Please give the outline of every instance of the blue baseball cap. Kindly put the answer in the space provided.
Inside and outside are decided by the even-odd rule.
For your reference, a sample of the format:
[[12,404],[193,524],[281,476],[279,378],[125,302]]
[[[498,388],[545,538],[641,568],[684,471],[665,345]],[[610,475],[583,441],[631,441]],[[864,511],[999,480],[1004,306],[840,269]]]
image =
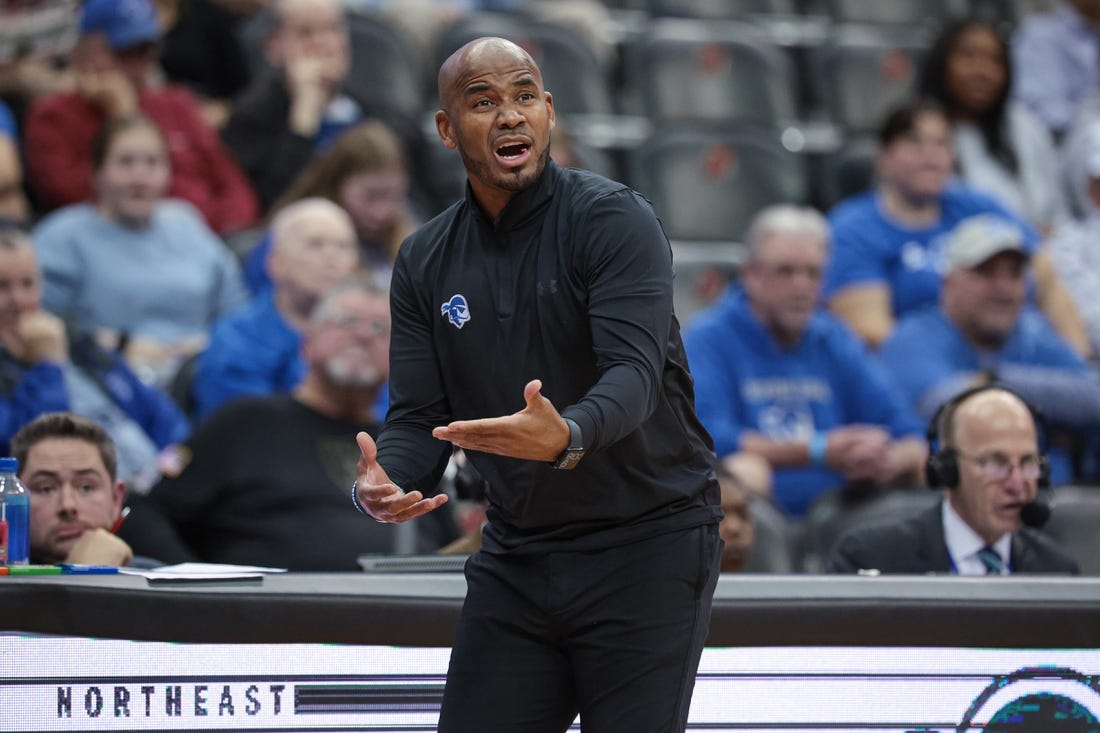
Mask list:
[[85,35],[98,32],[103,33],[112,49],[120,51],[145,43],[154,43],[158,41],[161,33],[157,20],[155,9],[151,0],[86,0],[83,4],[80,25],[80,34]]

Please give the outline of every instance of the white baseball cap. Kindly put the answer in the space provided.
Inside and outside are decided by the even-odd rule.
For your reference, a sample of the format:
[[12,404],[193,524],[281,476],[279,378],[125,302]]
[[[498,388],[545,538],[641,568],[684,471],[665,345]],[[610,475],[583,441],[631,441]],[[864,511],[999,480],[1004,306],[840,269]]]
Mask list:
[[999,253],[1007,251],[1017,252],[1026,259],[1030,256],[1024,240],[1024,234],[1020,227],[1013,222],[995,214],[980,214],[968,218],[959,223],[950,234],[944,254],[944,263],[946,271],[962,268],[969,269],[976,267]]

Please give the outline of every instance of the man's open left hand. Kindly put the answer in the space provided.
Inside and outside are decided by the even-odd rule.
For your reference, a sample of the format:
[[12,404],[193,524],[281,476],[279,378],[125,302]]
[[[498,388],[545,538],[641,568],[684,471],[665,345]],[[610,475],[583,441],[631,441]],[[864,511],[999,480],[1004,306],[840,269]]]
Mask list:
[[542,382],[536,379],[526,385],[524,390],[525,408],[508,416],[451,422],[448,426],[433,428],[433,436],[465,449],[529,460],[549,462],[555,460],[569,443],[569,428],[552,403],[541,394]]

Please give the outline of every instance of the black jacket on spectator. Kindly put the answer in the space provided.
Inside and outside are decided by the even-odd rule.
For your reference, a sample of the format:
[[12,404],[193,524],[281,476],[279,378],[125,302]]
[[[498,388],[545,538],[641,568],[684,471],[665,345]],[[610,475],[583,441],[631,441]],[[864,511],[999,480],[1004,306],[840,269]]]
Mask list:
[[249,70],[244,51],[237,34],[238,22],[234,16],[211,0],[187,0],[179,4],[179,16],[174,26],[162,37],[160,45],[160,63],[168,79],[188,87],[201,96],[216,99],[231,99],[245,88],[249,81]]
[[[132,512],[119,534],[135,551],[171,564],[196,561],[282,567],[297,571],[356,572],[360,554],[391,554],[397,547],[398,525],[365,521],[349,499],[359,452],[353,436],[361,429],[376,434],[378,426],[325,416],[288,395],[265,397],[246,397],[225,405],[200,424],[179,453],[183,470],[174,478],[165,478],[145,496],[132,495]],[[431,553],[459,536],[449,508],[422,518],[407,527],[415,536],[415,553]]]
[[[232,113],[222,133],[223,139],[251,180],[265,212],[288,189],[295,178],[310,161],[316,152],[315,140],[292,133],[288,125],[291,99],[279,72],[272,70],[256,81],[236,100]],[[364,119],[376,119],[386,124],[401,139],[409,169],[411,194],[414,199],[431,210],[436,210],[436,195],[430,184],[432,178],[426,170],[425,151],[426,142],[417,122],[396,112],[375,107],[345,91],[360,106]]]

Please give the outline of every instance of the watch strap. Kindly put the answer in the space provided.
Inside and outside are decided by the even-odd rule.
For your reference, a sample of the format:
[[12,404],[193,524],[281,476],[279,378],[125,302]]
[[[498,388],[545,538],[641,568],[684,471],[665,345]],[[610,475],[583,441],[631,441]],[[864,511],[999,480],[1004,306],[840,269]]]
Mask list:
[[568,470],[573,468],[579,463],[585,452],[583,438],[579,425],[574,421],[568,418],[563,418],[569,430],[569,440],[567,446],[552,464],[554,468],[562,470]]

